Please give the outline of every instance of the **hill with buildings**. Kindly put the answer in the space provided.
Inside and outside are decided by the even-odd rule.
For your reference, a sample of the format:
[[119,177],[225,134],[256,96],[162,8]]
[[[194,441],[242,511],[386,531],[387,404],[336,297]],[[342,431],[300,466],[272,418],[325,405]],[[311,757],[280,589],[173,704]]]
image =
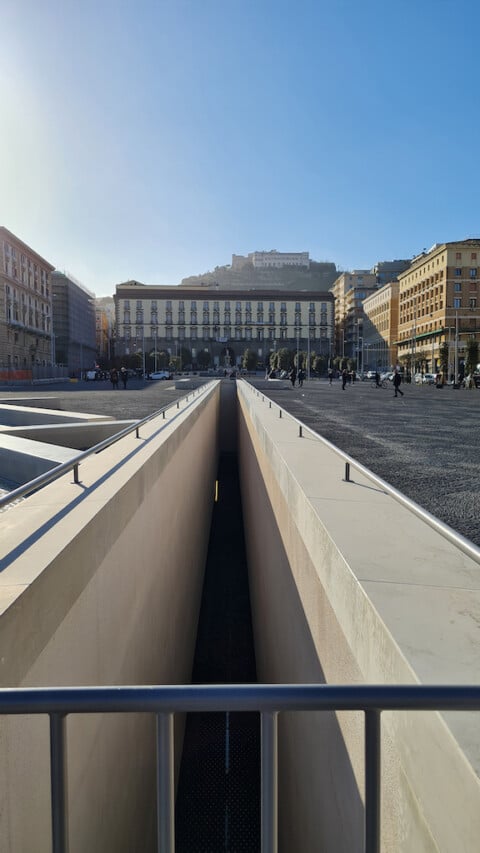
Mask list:
[[199,287],[212,288],[217,287],[223,290],[255,289],[275,289],[288,291],[297,290],[328,291],[339,274],[336,267],[335,263],[311,261],[308,267],[286,266],[279,268],[257,268],[250,262],[244,263],[240,269],[234,269],[231,265],[220,266],[206,273],[185,278],[181,282],[182,287]]

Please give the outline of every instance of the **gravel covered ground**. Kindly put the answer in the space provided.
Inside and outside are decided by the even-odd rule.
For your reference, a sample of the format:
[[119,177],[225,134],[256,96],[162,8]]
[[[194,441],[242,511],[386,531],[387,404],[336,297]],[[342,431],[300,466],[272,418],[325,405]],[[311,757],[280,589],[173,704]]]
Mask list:
[[268,391],[268,396],[296,417],[475,543],[480,545],[480,427],[480,391],[445,387],[401,385],[405,397],[396,398],[390,382],[386,388],[376,388],[369,382],[357,382],[342,391],[341,382],[336,381],[330,386],[327,381],[313,380],[302,387]]
[[[313,380],[301,389],[297,387],[284,390],[269,389],[268,395],[281,406],[471,540],[480,546],[480,391],[426,386],[403,386],[404,398],[395,398],[392,386],[377,389],[369,382],[358,382],[342,391],[341,383]],[[130,380],[126,389],[113,390],[108,382],[67,383],[32,389],[0,389],[0,399],[14,401],[15,397],[52,395],[60,398],[62,409],[108,415],[115,419],[141,418],[183,395],[185,391],[176,391],[173,382]]]

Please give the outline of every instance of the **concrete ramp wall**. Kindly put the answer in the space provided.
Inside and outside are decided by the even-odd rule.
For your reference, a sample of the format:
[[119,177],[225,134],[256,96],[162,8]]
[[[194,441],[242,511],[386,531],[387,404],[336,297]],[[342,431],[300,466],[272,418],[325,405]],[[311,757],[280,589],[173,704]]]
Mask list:
[[[185,683],[190,679],[217,466],[220,383],[212,383],[168,411],[166,419],[159,417],[121,441],[82,464],[78,486],[70,473],[0,515],[0,686],[20,686]],[[70,853],[128,853],[152,850],[155,828],[155,727],[150,715],[94,716],[68,719]],[[50,852],[48,717],[35,719],[11,718],[0,720],[2,763],[0,769],[0,850]]]
[[[353,483],[344,482],[344,464],[332,450],[307,433],[300,439],[297,423],[245,383],[237,383],[239,402],[239,459],[258,675],[259,681],[282,683],[479,683],[480,643],[477,618],[480,611],[480,567],[369,480],[352,470]],[[478,714],[382,713],[382,853],[471,853],[479,848],[480,810]],[[279,723],[280,803],[280,851],[363,852],[363,713],[281,715]]]

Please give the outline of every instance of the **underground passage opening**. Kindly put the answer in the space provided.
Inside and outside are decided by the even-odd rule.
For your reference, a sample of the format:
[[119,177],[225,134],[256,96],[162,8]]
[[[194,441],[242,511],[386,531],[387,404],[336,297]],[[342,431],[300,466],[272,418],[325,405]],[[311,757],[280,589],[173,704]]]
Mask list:
[[[181,853],[252,852],[260,849],[260,723],[258,713],[221,713],[215,714],[191,713],[187,717],[176,804],[176,849]],[[257,681],[238,470],[236,453],[221,454],[218,472],[218,499],[214,505],[192,678],[193,683],[252,683]]]

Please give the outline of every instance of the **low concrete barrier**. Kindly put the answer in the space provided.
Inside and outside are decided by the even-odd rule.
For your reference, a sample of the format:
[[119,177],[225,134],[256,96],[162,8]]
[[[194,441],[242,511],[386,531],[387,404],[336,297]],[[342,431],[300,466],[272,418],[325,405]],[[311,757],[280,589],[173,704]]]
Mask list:
[[21,405],[10,405],[2,404],[0,407],[0,429],[3,427],[29,425],[49,424],[84,423],[97,422],[109,420],[107,416],[96,415],[86,413],[70,412],[31,406],[27,408]]
[[[220,391],[218,382],[185,403],[141,427],[139,438],[133,433],[81,464],[79,484],[70,473],[2,513],[0,547],[0,686],[17,686],[181,683],[190,681],[217,466]],[[69,782],[70,853],[128,853],[155,849],[155,727],[152,715],[86,716],[67,720]],[[9,718],[0,720],[2,759],[0,767],[0,850],[50,853],[48,719]],[[181,720],[176,722],[177,741],[182,737]]]
[[[84,423],[46,424],[37,426],[11,427],[4,431],[0,427],[0,447],[4,436],[18,439],[18,446],[21,450],[21,439],[28,439],[32,441],[47,443],[60,447],[65,447],[84,450],[93,446],[116,434],[136,422],[135,420],[103,420]],[[0,462],[0,477],[2,473],[2,466]]]
[[[330,449],[306,431],[300,439],[298,423],[244,383],[238,383],[240,470],[257,664],[259,681],[279,683],[480,683],[480,641],[477,616],[480,611],[480,584],[477,564],[411,512],[352,468],[352,482],[344,482],[344,462]],[[382,713],[382,853],[452,853],[477,850],[480,834],[479,715],[464,713]],[[283,715],[280,719],[280,850],[363,851],[363,715],[357,713]]]

